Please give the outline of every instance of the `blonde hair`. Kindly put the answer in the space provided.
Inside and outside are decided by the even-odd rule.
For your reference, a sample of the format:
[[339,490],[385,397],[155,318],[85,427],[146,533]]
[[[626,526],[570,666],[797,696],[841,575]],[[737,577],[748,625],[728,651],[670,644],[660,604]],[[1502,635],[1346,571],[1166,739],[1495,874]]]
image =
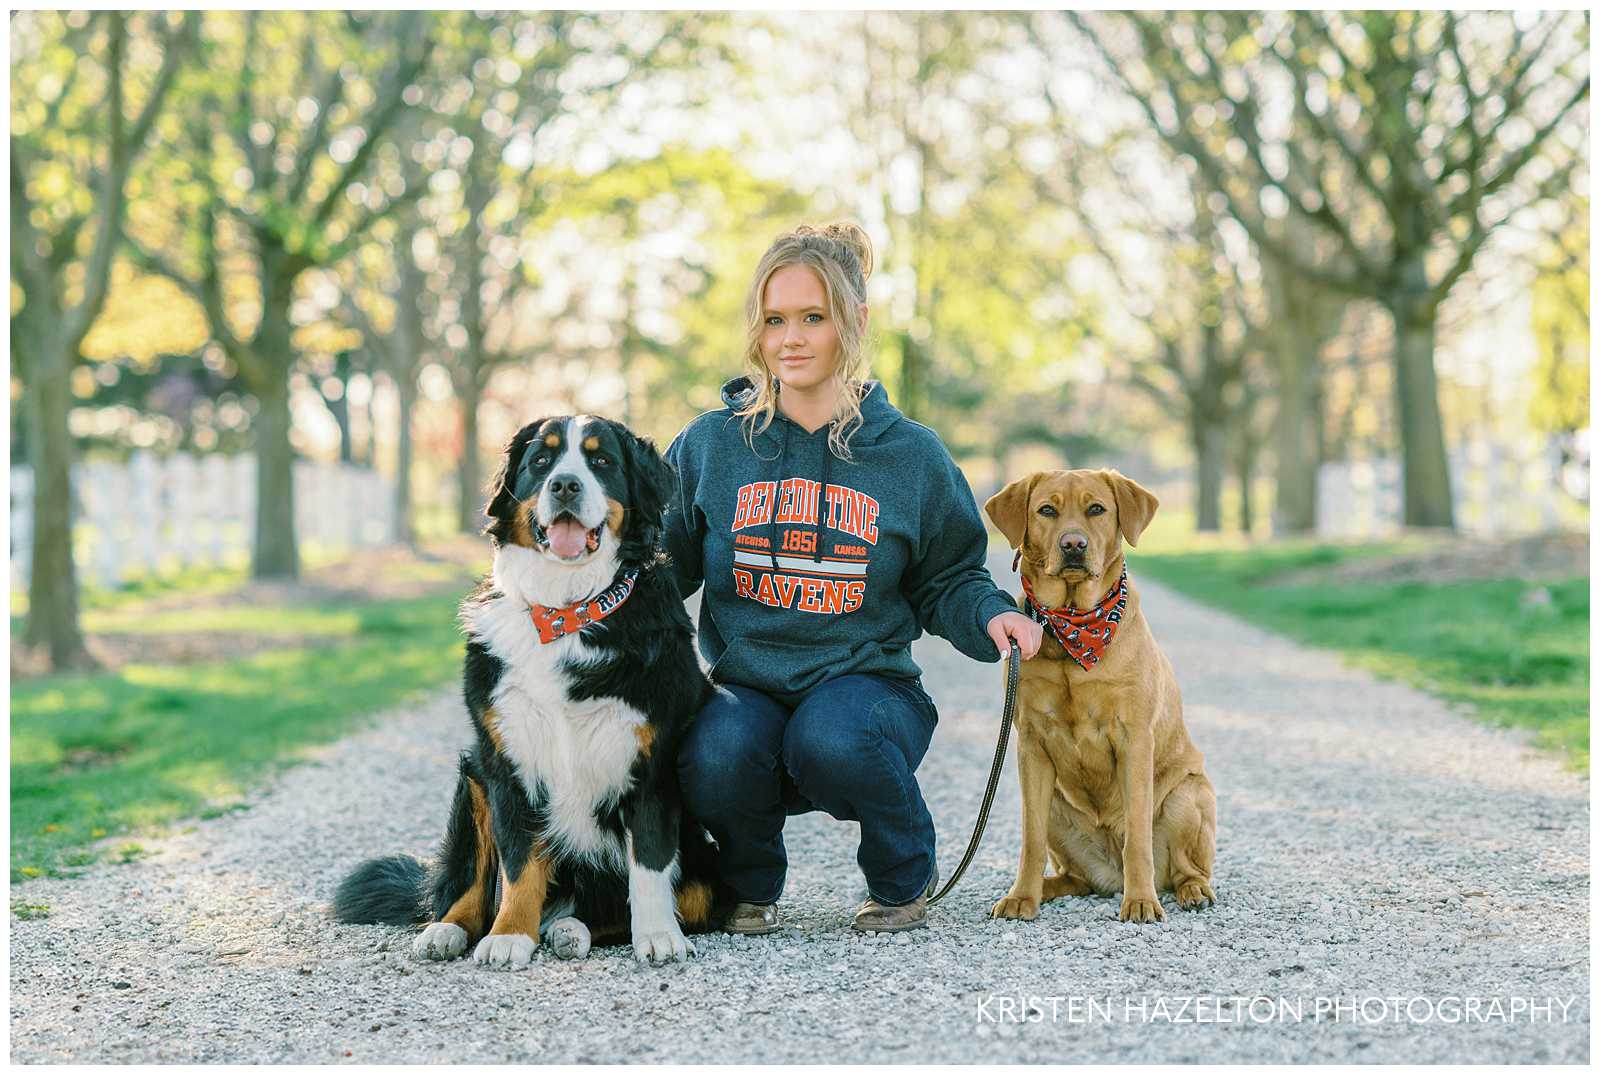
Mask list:
[[866,302],[865,283],[870,274],[873,260],[870,237],[854,222],[836,222],[817,228],[804,224],[776,238],[758,263],[746,301],[747,332],[744,361],[756,389],[754,397],[735,412],[744,422],[746,440],[753,447],[754,436],[769,427],[777,408],[777,384],[761,355],[760,340],[764,327],[763,302],[766,285],[777,269],[796,264],[810,268],[822,282],[840,343],[840,356],[832,377],[837,403],[827,443],[837,458],[850,460],[848,439],[863,423],[860,400],[867,370],[866,335],[859,322],[859,307]]

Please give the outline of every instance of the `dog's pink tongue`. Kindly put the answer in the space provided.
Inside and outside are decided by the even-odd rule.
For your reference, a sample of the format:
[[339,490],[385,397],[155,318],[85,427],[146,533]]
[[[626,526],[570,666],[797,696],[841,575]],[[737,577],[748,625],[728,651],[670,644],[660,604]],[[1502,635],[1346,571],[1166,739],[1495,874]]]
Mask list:
[[564,558],[575,557],[585,551],[587,532],[580,523],[569,517],[564,517],[547,527],[546,533],[550,549],[558,556]]

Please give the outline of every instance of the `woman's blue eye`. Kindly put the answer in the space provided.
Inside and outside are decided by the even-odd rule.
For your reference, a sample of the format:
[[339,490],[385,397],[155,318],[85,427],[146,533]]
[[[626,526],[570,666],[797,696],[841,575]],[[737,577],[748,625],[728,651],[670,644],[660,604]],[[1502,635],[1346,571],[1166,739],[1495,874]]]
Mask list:
[[769,325],[781,324],[781,318],[775,315],[769,315],[765,322]]
[[820,314],[815,313],[808,315],[807,320],[809,321],[814,319],[817,323],[823,320],[823,316]]

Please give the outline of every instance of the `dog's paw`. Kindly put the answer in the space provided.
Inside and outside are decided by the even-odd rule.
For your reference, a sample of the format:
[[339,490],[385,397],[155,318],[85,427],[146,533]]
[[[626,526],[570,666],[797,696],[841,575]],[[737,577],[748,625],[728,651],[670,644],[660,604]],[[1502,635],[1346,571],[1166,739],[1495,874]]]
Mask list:
[[504,966],[515,969],[530,966],[536,946],[534,939],[525,934],[513,934],[495,935],[491,934],[478,943],[473,955],[474,962],[488,966]]
[[412,951],[414,959],[445,960],[457,958],[465,952],[469,937],[463,927],[447,922],[435,922],[428,925],[413,942]]
[[553,953],[561,960],[574,960],[586,958],[591,949],[591,933],[582,921],[573,917],[566,917],[558,920],[549,927],[548,938]]
[[1181,908],[1187,910],[1196,910],[1213,905],[1215,901],[1215,894],[1209,883],[1199,880],[1190,880],[1179,886],[1176,895]]
[[990,917],[1029,920],[1035,919],[1039,912],[1039,898],[1009,894],[995,903],[991,909]]
[[1152,897],[1131,897],[1125,896],[1122,902],[1120,912],[1120,920],[1125,922],[1152,923],[1163,921],[1165,916],[1158,899]]
[[694,948],[674,922],[669,928],[646,931],[634,929],[632,939],[635,956],[640,962],[653,964],[686,959],[694,953]]

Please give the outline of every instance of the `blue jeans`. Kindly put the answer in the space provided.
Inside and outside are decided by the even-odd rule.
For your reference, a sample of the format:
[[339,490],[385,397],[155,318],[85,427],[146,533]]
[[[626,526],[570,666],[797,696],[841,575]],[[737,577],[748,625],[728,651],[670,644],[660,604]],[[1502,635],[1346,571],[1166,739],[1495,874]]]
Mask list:
[[787,863],[782,831],[786,816],[821,809],[837,819],[860,822],[858,861],[871,896],[885,906],[909,903],[923,892],[934,871],[934,828],[913,773],[926,751],[937,720],[936,706],[917,680],[854,673],[823,682],[800,698],[792,708],[759,691],[733,684],[722,685],[695,720],[678,756],[684,804],[719,842],[719,873],[740,901],[775,903],[783,889]]

